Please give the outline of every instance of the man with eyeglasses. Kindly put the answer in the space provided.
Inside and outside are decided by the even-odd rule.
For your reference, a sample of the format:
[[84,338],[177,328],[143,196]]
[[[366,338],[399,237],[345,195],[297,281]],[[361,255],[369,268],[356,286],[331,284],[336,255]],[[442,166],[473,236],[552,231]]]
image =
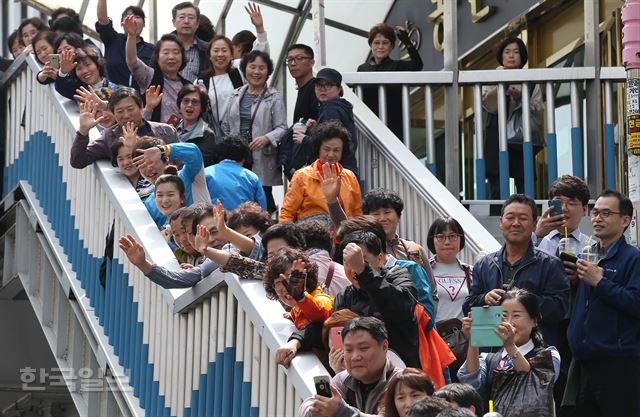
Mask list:
[[[570,243],[581,249],[587,244],[588,236],[582,233],[579,229],[580,222],[587,212],[590,193],[588,186],[582,179],[571,175],[564,175],[553,182],[549,190],[549,199],[561,201],[562,212],[554,215],[554,207],[550,206],[543,214],[537,223],[533,238],[538,248],[544,250],[553,255],[557,255],[560,240],[566,236],[570,239]],[[576,277],[575,267],[566,273],[573,271],[569,278]]]
[[537,295],[542,313],[542,320],[539,324],[547,344],[555,346],[560,339],[560,323],[568,311],[569,283],[562,264],[559,259],[535,247],[531,238],[536,226],[536,205],[534,200],[523,194],[513,194],[503,204],[500,220],[500,228],[506,243],[499,251],[487,255],[475,263],[472,273],[472,284],[463,306],[464,315],[468,314],[472,307],[488,305],[493,306],[501,304],[501,300],[506,291],[516,287],[525,289]]
[[313,67],[315,63],[313,49],[306,44],[294,44],[288,48],[285,63],[296,84],[297,96],[293,117],[293,123],[304,123],[304,128],[297,134],[291,127],[281,142],[280,149],[285,174],[290,181],[294,172],[308,163],[308,150],[311,146],[310,141],[303,143],[308,121],[318,119],[320,104],[315,94],[314,84]]
[[592,252],[605,255],[596,263],[580,259],[577,267],[578,279],[576,300],[567,336],[576,364],[577,379],[579,386],[576,402],[576,414],[582,417],[617,416],[640,416],[640,250],[628,244],[623,234],[631,222],[634,208],[629,198],[616,191],[607,190],[599,196],[591,213],[592,232],[600,241],[592,246]]
[[[554,214],[554,206],[552,205],[544,212],[538,221],[532,239],[538,248],[556,256],[562,256],[562,253],[570,253],[577,254],[588,244],[589,236],[581,232],[579,228],[580,221],[587,214],[590,192],[586,183],[580,178],[570,175],[564,175],[553,182],[549,190],[549,200],[560,200],[562,209],[560,213]],[[555,383],[556,398],[561,397],[564,391],[571,361],[571,354],[566,337],[566,331],[568,327],[571,313],[571,308],[566,317],[561,321],[559,343],[555,346],[559,351],[562,358],[560,378]],[[568,278],[572,286],[570,298],[572,302],[575,295],[575,287],[578,281],[576,263],[570,260],[564,261],[561,257]]]

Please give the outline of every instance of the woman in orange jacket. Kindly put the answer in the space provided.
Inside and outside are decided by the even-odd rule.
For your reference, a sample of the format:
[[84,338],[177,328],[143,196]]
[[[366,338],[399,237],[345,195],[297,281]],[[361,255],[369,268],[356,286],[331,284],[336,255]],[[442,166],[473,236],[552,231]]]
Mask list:
[[348,218],[362,214],[362,199],[358,179],[353,172],[343,167],[339,162],[343,153],[348,153],[351,146],[350,133],[337,121],[329,121],[317,125],[313,132],[313,146],[318,159],[310,165],[295,171],[283,203],[280,216],[280,222],[291,221],[298,221],[310,216],[325,215],[329,219],[327,202],[321,189],[321,185],[325,171],[330,169],[337,173],[340,183],[340,191],[337,199]]
[[325,292],[318,284],[317,267],[303,251],[289,248],[283,248],[275,255],[268,258],[263,279],[263,284],[268,298],[278,300],[285,305],[291,307],[290,311],[283,314],[292,321],[297,329],[302,329],[312,322],[322,323],[331,315],[333,297]]

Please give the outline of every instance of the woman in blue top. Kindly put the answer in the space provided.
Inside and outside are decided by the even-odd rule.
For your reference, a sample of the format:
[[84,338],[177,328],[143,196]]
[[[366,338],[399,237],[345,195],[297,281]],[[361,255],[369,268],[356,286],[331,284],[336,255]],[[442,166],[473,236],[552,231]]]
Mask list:
[[[165,146],[163,141],[155,137],[145,136],[138,140],[134,154],[134,162],[138,167],[143,177],[155,184],[159,177],[164,174],[170,160],[183,162],[183,167],[177,172],[177,176],[184,182],[184,204],[189,205],[200,202],[211,203],[210,195],[207,189],[202,156],[197,145],[190,143],[177,143]],[[144,201],[151,216],[160,229],[167,223],[167,216],[159,209],[154,193]]]

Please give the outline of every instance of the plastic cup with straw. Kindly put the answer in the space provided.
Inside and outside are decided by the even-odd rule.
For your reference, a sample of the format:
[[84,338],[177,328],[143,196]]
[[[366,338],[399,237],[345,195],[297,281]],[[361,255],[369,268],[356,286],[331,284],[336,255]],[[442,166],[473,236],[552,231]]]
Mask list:
[[494,411],[493,402],[492,400],[489,400],[489,412],[484,414],[484,416],[482,417],[502,417],[502,415],[501,414]]

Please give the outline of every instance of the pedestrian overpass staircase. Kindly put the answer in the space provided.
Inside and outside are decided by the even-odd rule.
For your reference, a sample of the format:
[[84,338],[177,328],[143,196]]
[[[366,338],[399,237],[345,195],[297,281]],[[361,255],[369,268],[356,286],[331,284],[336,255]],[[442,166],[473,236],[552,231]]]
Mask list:
[[[261,283],[242,281],[233,275],[216,272],[190,290],[165,290],[152,283],[130,264],[117,246],[118,237],[129,233],[142,243],[151,262],[178,269],[178,264],[131,186],[106,160],[83,170],[71,169],[68,160],[78,117],[74,104],[61,98],[52,87],[39,85],[34,77],[39,68],[31,57],[20,57],[0,82],[1,103],[6,103],[1,119],[5,145],[0,233],[3,262],[2,287],[22,286],[59,367],[76,370],[75,375],[63,376],[79,416],[295,416],[300,401],[314,393],[312,376],[327,373],[312,353],[300,354],[287,370],[274,364],[274,350],[286,341],[293,326],[283,318],[279,303],[266,299]],[[456,218],[466,231],[466,247],[461,257],[470,262],[480,251],[497,249],[498,243],[354,94],[345,90],[345,97],[352,102],[361,136],[358,154],[364,188],[387,187],[402,194],[406,208],[400,224],[400,234],[426,245],[427,229],[434,218],[445,214]],[[105,239],[113,224],[115,234],[114,256],[103,263]],[[105,281],[101,285],[101,264]]]

